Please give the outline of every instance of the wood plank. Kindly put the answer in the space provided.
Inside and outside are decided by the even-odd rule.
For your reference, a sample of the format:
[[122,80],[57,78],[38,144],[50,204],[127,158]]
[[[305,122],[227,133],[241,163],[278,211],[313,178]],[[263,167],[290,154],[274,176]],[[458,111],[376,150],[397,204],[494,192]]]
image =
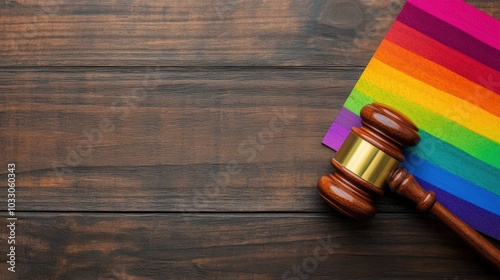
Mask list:
[[[291,160],[299,154],[303,160],[312,160],[325,151],[319,143],[342,103],[361,72],[359,68],[323,69],[262,69],[258,71],[243,69],[200,69],[196,70],[156,69],[150,72],[146,69],[102,69],[72,68],[59,71],[37,70],[1,71],[0,90],[3,101],[0,106],[2,120],[0,125],[4,132],[2,141],[7,144],[6,159],[19,162],[19,172],[48,168],[53,160],[65,162],[68,150],[77,150],[78,141],[83,140],[96,144],[90,155],[82,156],[81,166],[136,166],[184,164],[227,163],[231,158],[245,162],[252,157],[250,153],[238,154],[238,147],[242,141],[274,127],[276,135],[271,139],[271,135],[260,135],[275,154],[261,153],[253,158],[252,162],[270,162]],[[300,148],[317,147],[307,153],[300,153]],[[284,153],[289,144],[295,145],[287,151],[299,150],[297,152]]]
[[[72,173],[57,178],[52,170],[46,170],[22,173],[17,175],[18,188],[16,192],[19,197],[17,209],[24,211],[107,211],[120,212],[124,211],[157,212],[177,212],[181,213],[200,212],[333,212],[317,194],[316,183],[320,176],[332,172],[328,159],[323,162],[305,162],[289,163],[279,162],[268,164],[248,164],[240,165],[241,171],[229,177],[227,184],[217,185],[211,174],[215,174],[224,169],[224,165],[190,165],[131,167],[81,167],[72,169]],[[390,212],[415,212],[414,204],[388,194],[388,197],[377,198],[377,208],[379,213]],[[0,209],[6,210],[6,203]],[[300,174],[294,174],[300,170]]]
[[[302,277],[308,276],[312,279],[353,278],[455,278],[496,279],[495,272],[484,264],[456,237],[434,219],[426,219],[408,214],[386,214],[364,223],[348,223],[334,215],[322,214],[200,214],[181,217],[174,214],[94,214],[20,213],[16,226],[16,279],[180,279],[295,279],[291,268],[301,265]],[[12,279],[13,274],[7,271],[5,262],[1,262],[0,270],[3,279]]]
[[[69,3],[61,0],[48,0],[42,1],[25,0],[21,1],[5,1],[0,4],[0,46],[0,66],[31,65],[45,66],[54,65],[77,66],[112,65],[116,66],[153,65],[173,66],[200,65],[255,65],[276,66],[347,65],[362,66],[367,63],[403,4],[404,0],[304,1],[261,1],[234,0],[144,1],[132,0],[126,1],[108,0],[104,1],[90,0]],[[494,0],[468,1],[500,19],[500,8]]]
[[[204,68],[83,68],[19,68],[0,71],[0,91],[3,102],[0,106],[0,142],[5,149],[5,156],[0,159],[0,167],[14,161],[16,165],[18,192],[22,199],[17,208],[24,211],[166,211],[189,212],[222,211],[293,211],[331,212],[317,195],[316,183],[320,176],[332,171],[330,160],[334,152],[321,145],[321,139],[361,71],[357,68],[294,68],[288,69]],[[414,211],[412,205],[403,205],[399,199],[383,198],[378,200],[380,212]],[[287,126],[277,119],[273,109],[284,110],[296,116]],[[116,128],[110,131],[101,125],[107,120]],[[277,120],[277,132],[271,130],[271,120]],[[265,133],[260,140],[259,133],[272,132],[272,139]]]
[[246,65],[275,66],[350,65],[361,66],[367,63],[400,9],[404,0],[308,1],[261,1],[234,0],[144,1],[92,0],[73,2],[58,0],[24,1],[7,1],[0,3],[0,66],[84,66],[126,66],[145,65],[180,66],[207,65],[214,66],[231,65],[235,66]]
[[[359,68],[324,69],[314,68],[276,69],[263,68],[259,70],[240,68],[223,69],[213,68],[163,68],[159,69],[129,68],[85,68],[31,69],[18,68],[0,71],[0,91],[3,102],[0,106],[0,142],[5,149],[5,156],[0,159],[0,167],[12,161],[17,165],[19,192],[23,198],[21,210],[88,211],[293,211],[325,209],[315,203],[296,203],[305,197],[312,202],[317,201],[315,185],[320,175],[330,171],[332,151],[321,145],[321,139],[353,84],[361,72]],[[277,117],[284,111],[296,117],[285,121]]]

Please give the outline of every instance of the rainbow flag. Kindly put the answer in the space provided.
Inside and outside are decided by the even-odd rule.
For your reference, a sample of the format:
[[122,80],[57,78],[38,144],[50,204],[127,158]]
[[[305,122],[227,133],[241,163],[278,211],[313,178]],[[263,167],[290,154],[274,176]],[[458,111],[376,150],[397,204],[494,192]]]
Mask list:
[[359,115],[360,109],[365,105],[375,101],[389,105],[407,115],[419,127],[422,140],[418,146],[406,151],[406,162],[402,165],[413,174],[424,189],[431,190],[437,194],[438,200],[456,215],[477,230],[500,240],[500,21],[459,0],[438,1],[434,0],[408,0],[363,73],[322,142],[335,150],[339,149],[352,127],[361,125]]

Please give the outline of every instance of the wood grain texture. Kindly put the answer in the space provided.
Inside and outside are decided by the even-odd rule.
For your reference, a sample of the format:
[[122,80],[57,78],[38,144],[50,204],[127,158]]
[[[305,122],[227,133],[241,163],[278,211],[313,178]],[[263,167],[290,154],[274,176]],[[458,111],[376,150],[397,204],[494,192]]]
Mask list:
[[[1,222],[0,279],[280,279],[286,271],[314,254],[314,249],[331,234],[336,250],[309,275],[309,279],[353,278],[428,278],[431,274],[437,278],[494,278],[493,272],[476,257],[450,232],[431,218],[415,214],[412,205],[390,195],[377,200],[378,215],[368,223],[352,223],[331,211],[317,194],[316,183],[319,176],[333,171],[330,162],[333,152],[319,143],[395,17],[401,5],[388,6],[390,1],[355,0],[283,1],[204,0],[174,1],[120,1],[11,0],[0,2],[0,167],[15,161],[17,174],[18,246],[18,272],[14,275],[6,270],[4,241],[7,233]],[[469,1],[493,15],[499,15],[500,8],[494,0]],[[7,168],[0,168],[0,180],[4,180]],[[283,113],[295,115],[285,124]],[[0,202],[0,211],[5,214],[6,204]]]
[[[153,68],[140,68],[88,68],[20,70],[5,70],[0,77],[0,89],[6,102],[0,106],[1,130],[0,141],[6,145],[6,156],[0,159],[2,166],[16,161],[22,201],[18,210],[71,211],[288,211],[329,211],[316,194],[316,179],[332,170],[329,160],[334,153],[321,145],[321,140],[335,114],[360,73],[360,68],[325,69],[309,68],[288,69],[216,68]],[[259,134],[270,129],[270,123],[276,116],[273,109],[296,116],[270,139],[267,134],[261,139]],[[390,199],[379,198],[379,212],[413,211],[408,207]],[[107,119],[116,128],[111,131],[101,129],[101,123]]]
[[[0,66],[123,66],[150,65],[173,66],[238,66],[249,65],[272,66],[347,66],[364,66],[371,57],[402,6],[404,0],[354,0],[350,1],[336,0],[299,1],[229,0],[147,1],[129,0],[125,1],[109,0],[104,1],[92,0],[83,1],[47,0],[43,1],[23,0],[8,0],[0,3]],[[496,0],[472,0],[467,2],[500,19],[500,8]]]
[[[320,144],[323,135],[341,103],[361,70],[356,68],[330,70],[320,69],[184,69],[159,69],[149,73],[143,69],[96,69],[78,68],[59,71],[44,69],[37,71],[2,71],[0,89],[6,102],[0,105],[2,133],[1,140],[8,147],[1,163],[16,162],[23,194],[22,210],[115,211],[119,210],[142,211],[199,211],[204,210],[239,211],[279,211],[317,209],[317,203],[294,203],[307,195],[309,201],[315,201],[315,182],[322,172],[330,170],[329,158],[334,154]],[[277,117],[273,109],[279,114],[294,114],[287,123]],[[101,129],[103,120],[108,120],[115,130]],[[152,77],[146,86],[142,85],[150,73]],[[273,119],[277,128],[275,132],[271,129]],[[55,204],[47,203],[55,199],[61,202]]]
[[0,64],[6,66],[52,66],[56,65],[75,66],[87,65],[92,66],[160,65],[164,66],[223,65],[297,66],[306,65],[365,65],[373,53],[400,9],[402,1],[375,1],[367,0],[345,1],[249,1],[243,0],[135,1],[98,0],[73,2],[58,0],[39,1],[21,0],[0,3],[0,38],[0,49],[5,50],[0,56]]
[[[433,219],[422,219],[412,214],[386,214],[367,222],[348,223],[332,214],[193,214],[182,217],[176,214],[124,214],[119,216],[112,214],[75,214],[41,213],[37,214],[21,214],[18,227],[19,241],[23,249],[18,256],[20,260],[18,279],[39,279],[40,274],[46,279],[290,279],[299,275],[290,273],[294,266],[305,266],[300,275],[312,279],[376,278],[452,278],[495,279],[495,275],[459,240]],[[0,267],[4,270],[6,264],[2,263]]]

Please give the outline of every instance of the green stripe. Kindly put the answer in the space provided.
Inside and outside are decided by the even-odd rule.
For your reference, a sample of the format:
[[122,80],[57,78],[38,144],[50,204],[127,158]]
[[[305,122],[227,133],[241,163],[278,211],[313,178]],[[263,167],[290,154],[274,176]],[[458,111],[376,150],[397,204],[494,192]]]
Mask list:
[[370,91],[370,96],[372,96],[377,100],[383,100],[384,103],[399,110],[403,113],[411,117],[414,122],[421,128],[436,137],[450,144],[480,160],[485,162],[497,168],[500,168],[500,146],[496,142],[481,136],[433,112],[423,108],[399,96],[384,90],[362,79],[360,79],[354,88],[360,92]]
[[348,109],[352,112],[359,116],[361,110],[363,106],[377,101],[367,96],[355,88],[354,88],[348,98],[344,104],[344,107]]
[[[419,130],[422,140],[418,146],[409,150],[422,159],[432,163],[468,181],[492,192],[500,195],[500,188],[497,175],[500,171],[496,168],[484,162],[479,160],[459,149],[428,133],[427,131],[421,129]],[[355,88],[343,106],[358,115],[362,107],[367,104],[374,102],[375,100],[365,95]],[[467,166],[463,165],[467,162]]]

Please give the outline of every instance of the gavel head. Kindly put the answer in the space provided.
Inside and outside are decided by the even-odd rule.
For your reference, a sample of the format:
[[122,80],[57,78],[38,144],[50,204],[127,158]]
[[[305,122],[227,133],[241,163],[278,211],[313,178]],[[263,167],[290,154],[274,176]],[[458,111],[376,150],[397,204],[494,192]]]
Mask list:
[[341,147],[331,161],[337,172],[319,178],[318,185],[320,196],[332,207],[342,213],[354,219],[367,219],[373,217],[376,211],[372,195],[376,194],[380,195],[384,194],[383,187],[399,163],[405,160],[402,150],[407,147],[417,145],[420,140],[418,129],[414,123],[402,114],[391,108],[379,103],[373,103],[363,107],[361,111],[362,128],[353,128]]

